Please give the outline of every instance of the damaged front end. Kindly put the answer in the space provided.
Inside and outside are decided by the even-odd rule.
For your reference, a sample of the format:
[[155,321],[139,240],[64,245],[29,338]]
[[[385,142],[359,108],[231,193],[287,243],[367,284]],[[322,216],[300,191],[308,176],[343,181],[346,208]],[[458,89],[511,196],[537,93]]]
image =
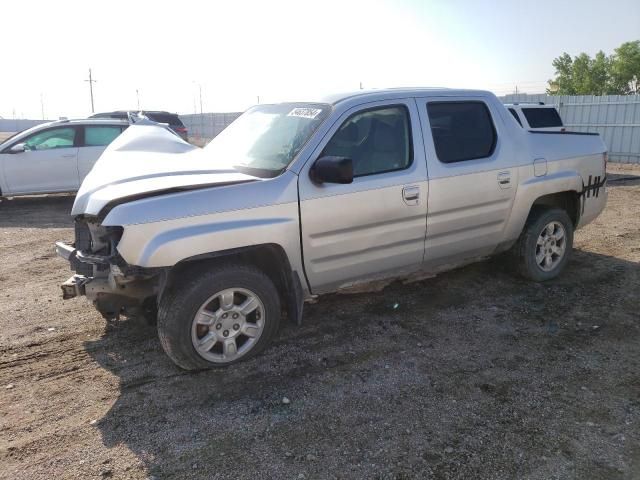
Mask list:
[[143,268],[127,264],[119,254],[116,247],[123,233],[122,227],[102,226],[97,216],[78,215],[75,220],[75,242],[70,245],[56,241],[56,253],[67,260],[75,274],[61,285],[64,300],[80,296],[86,296],[106,319],[116,319],[121,315],[148,315],[155,309],[156,299],[163,276],[164,269]]

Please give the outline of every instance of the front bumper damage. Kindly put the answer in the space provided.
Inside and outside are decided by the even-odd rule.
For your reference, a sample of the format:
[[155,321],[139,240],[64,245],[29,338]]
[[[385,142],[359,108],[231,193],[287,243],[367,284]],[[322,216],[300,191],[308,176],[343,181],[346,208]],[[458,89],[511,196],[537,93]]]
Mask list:
[[[65,300],[85,295],[85,285],[89,280],[85,275],[75,274],[62,284],[61,286],[63,294],[62,295],[63,299]],[[55,248],[56,254],[69,262],[72,270],[76,270],[75,266],[78,261],[76,255],[77,251],[74,247],[63,242],[55,242]]]
[[84,255],[76,248],[63,242],[55,242],[55,248],[56,254],[69,262],[71,270],[78,272],[72,276],[61,285],[64,300],[80,296],[86,295],[86,290],[85,285],[93,280],[94,266],[108,264],[104,258],[98,258]]
[[82,296],[86,294],[85,285],[89,280],[88,278],[77,274],[72,276],[67,280],[61,286],[63,293],[62,297],[65,300],[77,297],[78,296]]
[[163,271],[158,269],[144,269],[128,265],[117,255],[104,256],[84,252],[64,242],[56,242],[55,247],[56,254],[69,262],[71,270],[77,272],[61,285],[63,300],[84,296],[89,299],[105,318],[109,319],[118,318],[120,314],[130,315],[139,313],[140,309],[147,308],[146,305],[156,297]]

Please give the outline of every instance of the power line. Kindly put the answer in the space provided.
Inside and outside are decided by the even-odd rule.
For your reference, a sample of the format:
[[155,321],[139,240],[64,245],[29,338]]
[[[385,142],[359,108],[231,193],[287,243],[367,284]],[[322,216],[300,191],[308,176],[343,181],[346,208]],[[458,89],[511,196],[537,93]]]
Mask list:
[[95,113],[94,108],[94,104],[93,87],[92,89],[93,83],[94,83],[98,82],[92,78],[92,72],[90,67],[89,69],[89,78],[84,80],[85,82],[89,82],[90,89],[91,105],[91,109],[92,113]]

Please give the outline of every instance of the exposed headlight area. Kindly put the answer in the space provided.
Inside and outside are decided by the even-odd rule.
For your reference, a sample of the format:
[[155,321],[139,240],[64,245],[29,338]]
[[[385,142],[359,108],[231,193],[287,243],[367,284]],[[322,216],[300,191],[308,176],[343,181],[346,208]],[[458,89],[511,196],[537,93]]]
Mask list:
[[120,314],[130,315],[143,313],[150,308],[155,308],[158,286],[163,269],[155,269],[143,268],[127,264],[117,251],[117,246],[124,232],[123,227],[101,225],[101,218],[81,215],[75,218],[75,236],[74,243],[70,245],[60,242],[56,242],[56,250],[59,255],[68,260],[75,274],[62,285],[64,300],[83,295],[87,297],[104,317],[109,319],[118,318]]
[[123,233],[123,227],[102,226],[97,217],[83,216],[78,216],[75,220],[75,239],[74,243],[75,251],[74,258],[70,260],[72,268],[79,274],[88,277],[100,276],[100,272],[107,272],[109,269],[109,264],[117,260],[117,245]]

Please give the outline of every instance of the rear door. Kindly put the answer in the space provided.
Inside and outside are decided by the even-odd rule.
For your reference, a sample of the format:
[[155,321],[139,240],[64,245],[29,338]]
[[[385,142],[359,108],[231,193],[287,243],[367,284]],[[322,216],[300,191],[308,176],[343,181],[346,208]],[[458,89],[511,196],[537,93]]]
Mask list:
[[494,251],[501,241],[503,232],[511,210],[517,184],[517,174],[515,148],[505,135],[507,130],[495,105],[488,102],[481,96],[476,97],[467,96],[459,98],[451,97],[418,99],[427,154],[429,175],[429,207],[425,248],[425,260],[428,266],[438,264],[457,263],[462,259],[486,255]]
[[[357,281],[391,275],[393,273],[419,269],[423,260],[427,205],[427,184],[426,167],[417,112],[413,99],[371,103],[350,109],[336,122],[301,173],[299,179],[301,227],[305,272],[314,292],[330,291]],[[355,177],[352,184],[316,184],[309,178],[309,168],[315,159],[325,155],[348,157],[353,160]]]
[[126,127],[125,125],[86,125],[82,127],[83,133],[78,155],[78,169],[80,184],[82,182],[100,156],[109,144],[123,132]]
[[11,193],[16,194],[41,193],[76,191],[79,186],[77,163],[78,149],[78,128],[68,125],[48,128],[34,133],[22,141],[25,145],[25,151],[13,154],[4,153],[4,171],[6,180]]

